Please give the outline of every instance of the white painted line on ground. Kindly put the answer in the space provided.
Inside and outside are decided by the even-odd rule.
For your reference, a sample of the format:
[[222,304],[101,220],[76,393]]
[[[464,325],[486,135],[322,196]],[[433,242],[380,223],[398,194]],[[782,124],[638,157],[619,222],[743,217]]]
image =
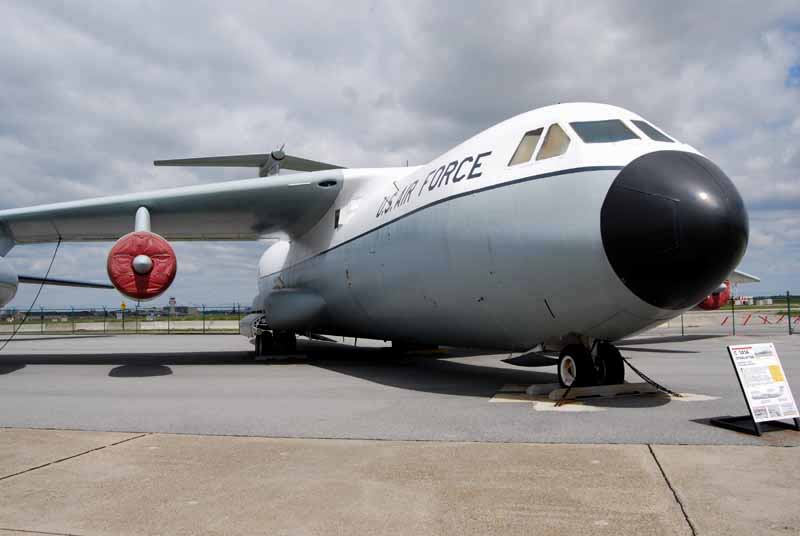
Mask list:
[[685,393],[681,393],[681,397],[670,396],[671,400],[686,402],[694,402],[716,400],[720,397],[699,394]]
[[556,402],[545,398],[537,400],[533,403],[534,410],[539,411],[570,412],[595,412],[606,411],[608,408],[598,406],[588,405],[580,401],[566,401],[560,405]]
[[519,392],[507,393],[499,392],[492,397],[489,401],[491,403],[529,403],[533,402],[533,398],[529,396],[523,392]]

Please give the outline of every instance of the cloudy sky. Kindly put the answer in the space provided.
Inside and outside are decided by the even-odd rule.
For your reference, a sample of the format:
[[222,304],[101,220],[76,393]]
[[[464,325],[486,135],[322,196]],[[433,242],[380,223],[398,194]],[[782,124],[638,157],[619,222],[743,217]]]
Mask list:
[[[563,101],[601,101],[632,109],[709,155],[733,178],[747,202],[751,220],[750,246],[741,268],[761,276],[764,281],[745,290],[762,294],[800,288],[800,3],[775,1],[671,2],[403,2],[248,2],[37,2],[0,0],[0,207],[5,208],[253,176],[249,170],[152,168],[151,161],[158,158],[263,152],[285,143],[290,153],[354,167],[423,163],[484,128],[529,109]],[[255,291],[255,266],[264,244],[176,244],[180,274],[169,293],[185,303],[250,303]],[[108,244],[66,245],[60,250],[53,275],[103,279]],[[120,298],[115,292],[46,288],[39,303],[46,306],[117,304]],[[19,271],[45,273],[52,245],[16,247],[8,257]],[[14,304],[27,306],[35,289],[22,287]]]

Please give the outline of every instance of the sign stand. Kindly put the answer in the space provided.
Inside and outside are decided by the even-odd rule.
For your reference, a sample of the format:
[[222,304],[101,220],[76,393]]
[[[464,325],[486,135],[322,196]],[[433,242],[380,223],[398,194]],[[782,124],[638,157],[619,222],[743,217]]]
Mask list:
[[[800,416],[774,344],[770,343],[728,346],[728,352],[749,411],[749,415],[734,417],[722,417],[710,419],[710,423],[731,430],[753,434],[760,436],[770,429],[788,429],[800,431]],[[793,425],[780,420],[793,420]]]
[[774,431],[763,428],[786,429],[800,431],[800,419],[794,418],[794,425],[781,421],[772,421],[767,424],[763,423],[760,424],[753,419],[752,415],[744,415],[746,416],[728,417],[721,417],[709,419],[709,422],[717,426],[739,432],[742,432],[761,436],[763,432]]

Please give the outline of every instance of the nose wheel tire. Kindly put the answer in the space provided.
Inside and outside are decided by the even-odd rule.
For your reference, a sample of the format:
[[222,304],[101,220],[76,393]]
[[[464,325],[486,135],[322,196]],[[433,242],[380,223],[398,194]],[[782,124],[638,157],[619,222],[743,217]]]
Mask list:
[[558,363],[558,378],[561,385],[568,388],[595,384],[596,379],[596,373],[593,361],[588,350],[581,345],[567,345],[561,352]]

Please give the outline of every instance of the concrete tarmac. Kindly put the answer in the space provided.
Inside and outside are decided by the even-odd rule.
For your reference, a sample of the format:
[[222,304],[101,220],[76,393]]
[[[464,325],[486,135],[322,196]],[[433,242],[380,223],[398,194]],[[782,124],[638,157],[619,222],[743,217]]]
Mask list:
[[761,438],[708,426],[707,418],[747,412],[724,345],[745,342],[775,342],[790,380],[800,377],[800,336],[738,337],[696,336],[688,339],[652,332],[618,345],[635,366],[672,389],[693,395],[681,400],[660,395],[584,401],[557,408],[545,398],[526,395],[523,388],[536,383],[542,390],[556,379],[553,362],[544,356],[457,351],[398,357],[368,341],[369,347],[303,341],[302,356],[264,363],[253,362],[247,341],[237,336],[22,337],[10,343],[0,358],[0,534],[389,534],[800,534],[800,517],[796,512],[800,455],[799,444],[800,431],[769,432]]
[[175,534],[565,534],[584,535],[794,534],[800,525],[796,510],[795,475],[800,468],[796,450],[758,447],[527,444],[284,439],[0,429],[0,533],[76,535]]
[[[682,340],[651,333],[619,344],[624,355],[639,369],[675,391],[696,395],[679,399],[661,395],[584,401],[559,407],[519,395],[529,384],[548,385],[557,381],[554,360],[538,356],[457,352],[399,357],[379,348],[303,341],[300,346],[305,356],[263,363],[254,362],[249,343],[238,335],[136,336],[28,339],[10,342],[0,360],[0,426],[134,432],[150,432],[320,438],[521,442],[800,445],[800,433],[776,431],[760,438],[707,425],[709,417],[746,414],[746,407],[724,346],[736,342],[774,340],[790,380],[800,378],[800,336],[697,338]],[[628,381],[639,380],[628,370]]]

